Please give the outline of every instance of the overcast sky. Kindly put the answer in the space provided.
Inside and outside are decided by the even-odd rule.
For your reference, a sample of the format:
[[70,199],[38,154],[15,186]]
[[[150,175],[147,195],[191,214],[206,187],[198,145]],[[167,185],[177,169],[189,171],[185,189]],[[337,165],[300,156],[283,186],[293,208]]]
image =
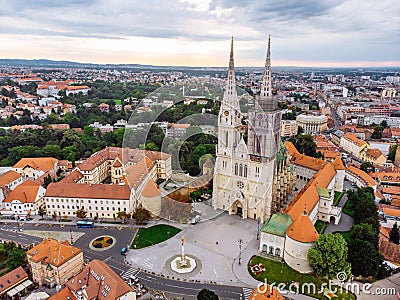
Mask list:
[[271,34],[273,66],[400,66],[400,6],[397,0],[251,0],[103,0],[0,0],[0,58],[42,58],[100,63],[134,63],[160,65],[227,66],[229,57],[230,37],[235,36],[235,65],[240,66],[263,66],[267,36]]

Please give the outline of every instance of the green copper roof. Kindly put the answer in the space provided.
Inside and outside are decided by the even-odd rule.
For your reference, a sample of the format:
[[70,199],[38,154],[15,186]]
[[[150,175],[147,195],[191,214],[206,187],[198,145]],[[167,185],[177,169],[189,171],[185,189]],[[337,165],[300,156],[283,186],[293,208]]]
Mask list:
[[329,198],[331,197],[330,190],[325,188],[316,186],[316,191],[317,189],[318,194],[320,197]]
[[293,222],[289,214],[277,213],[279,214],[273,214],[270,218],[263,226],[260,231],[263,232],[281,236],[283,237],[286,235],[286,231],[287,229],[291,224]]

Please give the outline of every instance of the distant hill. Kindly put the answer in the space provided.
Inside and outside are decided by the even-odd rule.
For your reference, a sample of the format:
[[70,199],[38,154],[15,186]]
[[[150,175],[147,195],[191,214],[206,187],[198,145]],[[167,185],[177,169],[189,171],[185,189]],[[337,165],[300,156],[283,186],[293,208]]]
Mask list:
[[[178,66],[160,66],[136,64],[106,64],[84,63],[69,61],[60,61],[45,59],[0,59],[0,66],[14,66],[40,68],[77,68],[110,69],[132,69],[158,71],[179,71],[194,72],[199,71],[202,73],[225,71],[228,67],[200,67]],[[318,71],[326,73],[331,71],[332,73],[347,72],[353,73],[355,72],[359,73],[378,72],[387,73],[400,72],[400,67],[377,67],[347,68],[339,66],[335,68],[311,67],[281,66],[273,66],[273,69],[278,72],[318,72]],[[262,72],[263,70],[262,66],[258,67],[236,67],[237,72],[245,72],[254,71]]]

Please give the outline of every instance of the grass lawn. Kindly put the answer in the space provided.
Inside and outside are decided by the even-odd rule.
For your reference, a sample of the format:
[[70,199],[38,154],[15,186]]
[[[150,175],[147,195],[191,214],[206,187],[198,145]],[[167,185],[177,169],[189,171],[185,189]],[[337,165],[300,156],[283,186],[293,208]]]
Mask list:
[[327,224],[329,223],[319,220],[317,220],[315,224],[315,228],[319,234],[323,234],[327,227]]
[[353,217],[353,213],[352,206],[349,200],[347,201],[346,202],[342,210],[343,212],[352,217]]
[[339,192],[335,191],[334,200],[334,201],[333,205],[336,206],[338,205],[343,197],[346,193],[345,191],[341,192]]
[[[299,283],[299,291],[301,294],[302,288],[302,284],[306,283],[310,284],[313,283],[319,290],[323,282],[329,282],[324,278],[320,278],[314,275],[310,274],[302,274],[289,267],[286,263],[282,263],[277,261],[271,260],[258,256],[253,256],[250,261],[248,266],[248,270],[251,275],[257,280],[263,282],[267,281],[270,284],[275,282],[276,284],[283,283],[287,284],[288,288],[293,281]],[[267,271],[254,275],[250,269],[250,265],[257,264],[261,262]],[[342,300],[357,299],[353,294],[346,294],[348,293],[341,294],[337,293],[337,297],[333,298],[336,300]],[[307,293],[307,288],[305,288],[305,294],[322,300],[329,299],[322,294],[316,293],[318,294]]]
[[346,231],[342,232],[341,231],[337,231],[332,233],[337,233],[342,235],[346,241],[348,241],[350,236],[350,231]]
[[131,249],[138,249],[143,248],[157,244],[162,242],[174,236],[182,230],[175,227],[163,224],[157,225],[147,228],[140,228],[137,233],[131,245]]

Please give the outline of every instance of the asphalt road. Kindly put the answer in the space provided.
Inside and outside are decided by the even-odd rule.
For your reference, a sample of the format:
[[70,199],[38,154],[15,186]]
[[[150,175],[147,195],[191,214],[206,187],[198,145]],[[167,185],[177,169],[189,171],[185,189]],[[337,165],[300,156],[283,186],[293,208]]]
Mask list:
[[[125,227],[123,228],[100,226],[93,228],[79,228],[66,224],[55,224],[51,226],[41,223],[23,223],[22,231],[18,231],[18,223],[8,221],[6,225],[4,222],[0,224],[0,238],[6,239],[25,244],[39,243],[43,239],[24,234],[23,230],[63,231],[64,232],[74,231],[86,233],[73,244],[84,252],[84,258],[90,260],[97,259],[105,261],[117,274],[122,274],[133,268],[125,264],[124,257],[120,253],[121,249],[129,244],[133,237],[135,229]],[[243,291],[242,287],[222,285],[215,285],[175,280],[157,276],[153,274],[142,272],[138,272],[136,276],[140,279],[140,283],[151,289],[163,291],[170,294],[179,295],[183,298],[195,298],[200,290],[205,288],[213,291],[222,299],[244,299],[242,295]],[[99,252],[89,249],[89,241],[101,235],[110,235],[116,238],[116,243],[111,249]]]
[[214,285],[197,283],[178,281],[173,280],[159,277],[149,274],[141,272],[137,276],[142,284],[146,286],[154,289],[172,293],[182,295],[182,297],[189,296],[196,297],[199,291],[205,288],[213,291],[222,299],[242,299],[241,297],[243,289],[239,287],[219,285]]

